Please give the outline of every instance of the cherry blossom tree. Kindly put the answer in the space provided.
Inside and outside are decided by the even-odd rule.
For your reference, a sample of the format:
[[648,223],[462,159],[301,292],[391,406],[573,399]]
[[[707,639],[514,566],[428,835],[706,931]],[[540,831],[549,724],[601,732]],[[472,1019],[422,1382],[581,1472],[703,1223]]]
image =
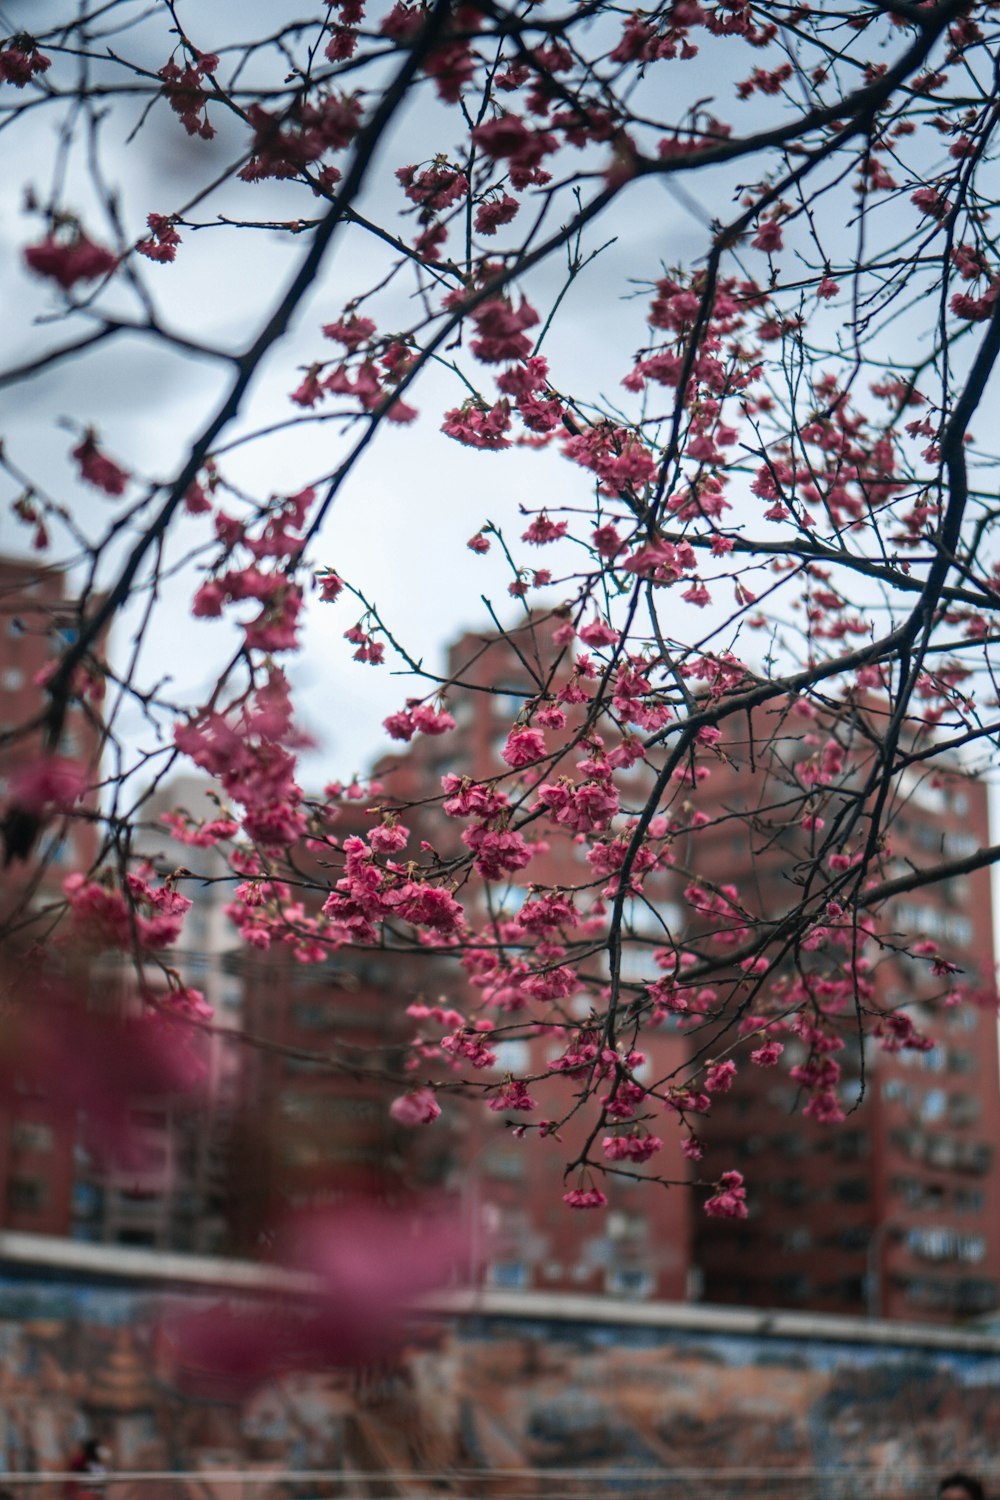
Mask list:
[[[149,794],[193,762],[217,788],[218,817],[171,816],[172,836],[222,858],[235,941],[315,966],[347,948],[405,955],[415,1035],[391,1111],[396,1122],[429,1132],[462,1096],[503,1115],[526,1142],[576,1126],[564,1190],[570,1208],[600,1207],[613,1174],[668,1180],[655,1161],[669,1130],[698,1161],[701,1122],[742,1069],[782,1068],[789,1038],[805,1113],[834,1125],[845,1115],[837,1053],[855,1042],[897,1050],[931,1044],[880,976],[904,962],[925,1005],[996,1004],[992,973],[970,978],[943,945],[898,932],[892,902],[902,894],[991,866],[1000,849],[910,857],[894,830],[912,787],[982,775],[999,731],[993,649],[1000,570],[989,404],[1000,341],[996,215],[1000,16],[993,0],[863,0],[838,6],[765,0],[680,0],[635,10],[603,0],[350,0],[304,7],[199,7],[180,0],[57,0],[3,11],[26,25],[0,45],[0,128],[13,189],[6,220],[10,278],[43,306],[0,384],[50,406],[45,449],[9,421],[1,459],[7,508],[44,565],[71,570],[75,616],[23,722],[4,727],[10,937],[124,952],[149,1012],[210,1030],[202,996],[174,959],[189,904],[183,872],[137,853]],[[442,554],[487,554],[507,570],[508,599],[464,606],[483,628],[447,666],[430,666],[396,629],[392,599],[375,606],[379,561],[355,577],[336,556],[334,510],[362,503],[368,454],[387,440],[410,459],[400,505],[419,506]],[[330,764],[322,793],[305,785],[290,674],[304,638],[334,615],[341,644],[336,674],[402,673],[398,704],[385,720],[385,764],[369,782]],[[169,462],[106,436],[92,410],[94,376],[138,350],[212,371],[195,422],[159,438]],[[198,277],[202,249],[240,261],[287,241],[281,282],[262,276],[256,322],[217,339],[198,331],[216,288]],[[490,518],[470,492],[462,534],[439,531],[436,462],[454,444],[484,467],[516,463],[519,520]],[[162,665],[179,594],[218,660],[209,691],[178,702]],[[499,754],[431,773],[470,704],[507,699],[518,684]],[[87,827],[92,852],[39,910],[51,827]],[[747,1188],[730,1162],[693,1168],[707,1214],[742,1217]],[[758,877],[734,885],[716,853],[719,830],[742,839]],[[661,1076],[643,1058],[660,1033],[686,1037],[683,1061]],[[496,1043],[537,1040],[526,1068],[497,1079]],[[64,735],[73,704],[92,727],[94,755],[68,754]],[[252,401],[262,380],[280,381],[281,401],[262,415]],[[276,496],[254,480],[269,462],[286,475]],[[128,649],[113,628],[124,610],[135,631]],[[149,729],[145,741],[121,728],[131,712]],[[425,995],[419,965],[446,977]]]

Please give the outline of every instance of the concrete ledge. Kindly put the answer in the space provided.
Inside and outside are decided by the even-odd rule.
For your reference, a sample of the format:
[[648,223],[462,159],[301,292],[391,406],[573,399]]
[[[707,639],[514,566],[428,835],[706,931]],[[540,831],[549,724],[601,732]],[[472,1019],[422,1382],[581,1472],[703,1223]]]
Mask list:
[[314,1278],[249,1261],[79,1242],[58,1237],[0,1230],[0,1273],[22,1274],[33,1270],[45,1273],[122,1282],[151,1283],[248,1291],[283,1291],[305,1293],[318,1289]]
[[[818,1342],[851,1343],[1000,1355],[1000,1335],[945,1326],[760,1309],[619,1299],[586,1295],[473,1288],[438,1292],[420,1300],[418,1310],[432,1317],[486,1318],[668,1330],[721,1335],[767,1337]],[[309,1276],[247,1261],[81,1243],[55,1237],[0,1231],[0,1275],[61,1277],[178,1289],[307,1295],[322,1291],[321,1283]]]
[[475,1316],[573,1323],[585,1323],[817,1341],[863,1343],[1000,1354],[1000,1336],[944,1326],[740,1307],[627,1300],[581,1295],[484,1289],[439,1293],[432,1299],[435,1308],[460,1316]]

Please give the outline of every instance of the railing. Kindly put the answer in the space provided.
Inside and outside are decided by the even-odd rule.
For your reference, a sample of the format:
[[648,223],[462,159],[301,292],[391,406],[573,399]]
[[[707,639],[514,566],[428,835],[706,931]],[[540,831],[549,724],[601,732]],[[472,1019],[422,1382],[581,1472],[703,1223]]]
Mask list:
[[[491,1470],[457,1467],[420,1472],[350,1468],[315,1470],[272,1468],[265,1463],[250,1469],[151,1470],[93,1476],[54,1471],[0,1472],[0,1500],[152,1500],[426,1500],[433,1496],[445,1500],[604,1500],[611,1495],[636,1500],[743,1500],[750,1495],[775,1500],[934,1500],[943,1472],[963,1466],[959,1460],[932,1468],[907,1464],[904,1471],[851,1465],[847,1454],[843,1465],[816,1469],[793,1467],[648,1468],[613,1462],[578,1468],[523,1467]],[[971,1466],[989,1494],[996,1493],[1000,1472],[1000,1464]]]

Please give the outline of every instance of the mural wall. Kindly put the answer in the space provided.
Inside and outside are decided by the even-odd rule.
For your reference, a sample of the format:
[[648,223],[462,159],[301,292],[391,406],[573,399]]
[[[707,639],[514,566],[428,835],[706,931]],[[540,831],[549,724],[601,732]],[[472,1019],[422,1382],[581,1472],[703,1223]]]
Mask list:
[[434,1495],[501,1497],[709,1497],[766,1495],[795,1500],[934,1496],[938,1475],[956,1466],[980,1473],[1000,1494],[1000,1344],[984,1339],[976,1350],[948,1350],[482,1316],[415,1326],[397,1362],[378,1370],[274,1374],[260,1384],[220,1389],[205,1381],[169,1334],[178,1313],[194,1305],[218,1310],[220,1294],[19,1274],[0,1278],[0,1483],[12,1500],[73,1500],[61,1483],[19,1480],[18,1475],[63,1470],[80,1439],[93,1435],[109,1444],[116,1477],[104,1487],[107,1500],[281,1500],[287,1497]]

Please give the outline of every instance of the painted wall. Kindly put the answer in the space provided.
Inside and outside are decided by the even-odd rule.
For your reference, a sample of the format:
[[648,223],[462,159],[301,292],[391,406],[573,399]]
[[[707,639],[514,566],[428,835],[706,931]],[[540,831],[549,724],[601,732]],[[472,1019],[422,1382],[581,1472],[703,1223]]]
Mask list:
[[[18,1483],[17,1473],[62,1470],[80,1437],[96,1433],[111,1445],[116,1471],[187,1471],[187,1477],[115,1481],[107,1500],[273,1500],[286,1496],[479,1495],[491,1497],[707,1497],[766,1495],[795,1500],[933,1496],[940,1473],[957,1466],[991,1477],[992,1493],[1000,1493],[1000,1340],[956,1338],[957,1347],[864,1341],[739,1331],[739,1325],[692,1327],[692,1311],[657,1310],[661,1327],[619,1321],[607,1310],[590,1319],[474,1311],[452,1322],[429,1318],[413,1328],[410,1342],[393,1369],[284,1375],[239,1394],[206,1393],[163,1327],[180,1308],[218,1306],[226,1292],[20,1269],[0,1276],[0,1483],[18,1500],[58,1500],[61,1485]],[[290,1480],[289,1469],[324,1474]]]

